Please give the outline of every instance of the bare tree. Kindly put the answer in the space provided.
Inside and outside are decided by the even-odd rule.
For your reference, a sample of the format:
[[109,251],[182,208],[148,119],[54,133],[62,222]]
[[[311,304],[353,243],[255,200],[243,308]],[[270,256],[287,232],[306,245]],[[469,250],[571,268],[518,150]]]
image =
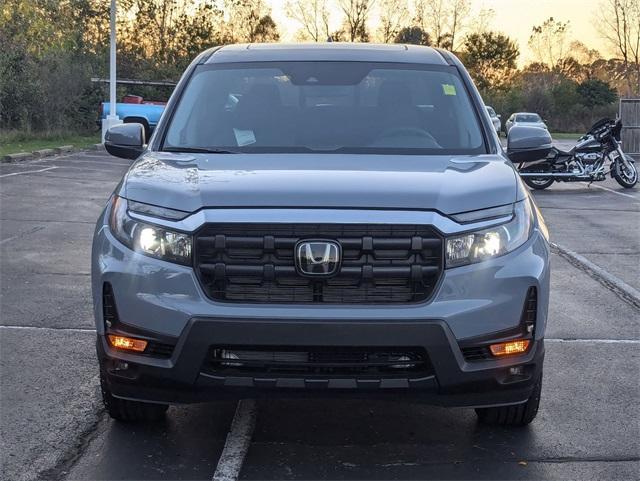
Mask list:
[[409,21],[407,0],[380,0],[378,4],[379,12],[379,26],[378,30],[380,40],[384,43],[392,43],[401,30]]
[[457,50],[456,38],[458,38],[460,31],[464,28],[464,24],[470,13],[470,4],[469,0],[451,0],[448,4],[453,11],[449,14],[449,23],[448,27],[450,36],[451,50]]
[[263,0],[225,0],[225,11],[229,17],[226,23],[226,36],[225,40],[230,43],[235,42],[273,42],[279,40],[279,34],[276,23],[271,16],[271,11]]
[[434,46],[455,50],[458,46],[456,42],[464,28],[471,11],[469,0],[416,0],[415,4],[416,16],[416,22],[426,31],[430,33]]
[[301,34],[304,39],[310,39],[316,42],[326,41],[330,36],[329,20],[330,14],[327,4],[327,0],[289,0],[286,5],[286,15],[301,25]]
[[626,81],[628,90],[627,95],[640,95],[640,2],[636,0],[602,0],[599,10],[600,14],[597,20],[597,24],[601,34],[611,46],[616,55],[620,56],[624,65]]
[[533,27],[528,43],[536,61],[544,65],[550,70],[560,65],[567,56],[567,51],[570,29],[569,22],[556,21],[553,17],[549,17],[543,24]]
[[[148,61],[162,66],[159,71],[170,65],[175,65],[178,59],[219,42],[223,12],[213,2],[199,2],[192,0],[120,0],[118,22],[119,48],[124,56],[136,52],[143,52]],[[90,37],[103,44],[105,40],[104,36],[93,36],[108,34],[100,23],[105,16],[90,18],[83,21],[85,28],[90,29]],[[66,2],[71,5],[81,5],[81,3]],[[59,4],[63,2],[51,2],[52,5]],[[128,68],[124,66],[123,73]]]
[[565,67],[571,66],[571,59],[575,62],[575,69],[577,73],[569,71],[565,68],[564,73],[570,77],[576,78],[580,81],[589,80],[595,78],[596,76],[597,67],[602,59],[600,52],[596,49],[591,49],[583,43],[579,41],[572,41],[569,48],[570,54],[567,60]]
[[596,49],[592,49],[586,46],[583,42],[575,40],[570,43],[570,55],[580,63],[583,64],[592,64],[598,60],[600,60],[602,57],[601,53]]
[[174,0],[165,1],[149,0],[136,0],[133,4],[137,12],[136,16],[143,21],[144,25],[140,30],[153,30],[157,42],[140,43],[140,46],[145,48],[150,55],[160,60],[161,63],[166,63],[168,59],[168,53],[171,49],[171,44],[174,38],[176,20],[184,15],[187,7],[187,3]]
[[496,13],[494,9],[488,8],[482,8],[473,14],[468,26],[468,33],[475,33],[482,34],[490,31],[492,26],[493,21]]
[[347,39],[352,42],[357,41],[368,41],[367,23],[370,14],[375,3],[375,0],[339,0],[338,4],[344,15],[344,20]]
[[446,23],[445,0],[416,0],[415,5],[415,20],[417,24],[421,26],[423,30],[429,32],[433,46],[440,47],[444,39],[446,28]]

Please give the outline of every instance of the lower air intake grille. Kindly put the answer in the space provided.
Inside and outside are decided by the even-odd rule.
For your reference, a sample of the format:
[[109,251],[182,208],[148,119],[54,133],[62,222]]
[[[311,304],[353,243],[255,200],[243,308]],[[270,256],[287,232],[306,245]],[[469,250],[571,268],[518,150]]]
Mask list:
[[102,298],[103,320],[106,327],[109,327],[116,324],[118,321],[118,316],[115,304],[113,289],[110,283],[103,283],[103,300]]
[[526,326],[527,332],[532,333],[534,329],[537,316],[537,291],[536,287],[530,287],[528,290],[527,295],[524,306],[522,317],[522,323]]
[[467,362],[479,361],[483,360],[492,359],[488,346],[481,346],[475,347],[462,348],[462,352],[464,357]]
[[[342,224],[208,224],[195,235],[195,268],[204,290],[210,298],[220,301],[258,303],[314,303],[357,304],[405,303],[425,301],[431,295],[443,270],[442,239],[430,226],[411,225]],[[295,244],[304,239],[319,239],[337,242],[342,248],[342,265],[333,277],[317,278],[301,276],[297,271],[294,259]]]
[[228,375],[246,375],[250,374],[259,375],[271,374],[280,376],[293,375],[386,375],[416,373],[427,375],[432,373],[427,354],[422,348],[364,347],[343,347],[339,348],[286,346],[278,347],[233,346],[211,346],[205,371]]
[[155,357],[163,358],[167,358],[171,357],[174,349],[174,345],[159,342],[155,341],[150,341],[144,353],[145,354]]

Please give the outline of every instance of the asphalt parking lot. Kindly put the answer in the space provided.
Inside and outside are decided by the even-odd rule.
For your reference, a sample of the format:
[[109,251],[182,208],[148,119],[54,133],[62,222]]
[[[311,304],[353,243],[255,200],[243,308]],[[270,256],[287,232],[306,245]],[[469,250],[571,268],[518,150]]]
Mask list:
[[[268,400],[219,403],[170,408],[166,421],[156,426],[117,424],[105,416],[99,397],[89,277],[89,257],[95,220],[129,163],[100,152],[85,152],[14,164],[0,164],[0,425],[3,480],[58,479],[213,479],[227,479],[236,467],[242,479],[507,479],[616,480],[637,479],[640,468],[640,308],[604,278],[565,254],[576,253],[633,289],[640,290],[640,189],[624,190],[612,180],[596,184],[557,184],[535,195],[562,255],[553,254],[552,294],[547,339],[547,354],[541,411],[532,425],[520,430],[480,427],[472,411],[386,401],[344,400]],[[232,449],[249,447],[241,467]]]

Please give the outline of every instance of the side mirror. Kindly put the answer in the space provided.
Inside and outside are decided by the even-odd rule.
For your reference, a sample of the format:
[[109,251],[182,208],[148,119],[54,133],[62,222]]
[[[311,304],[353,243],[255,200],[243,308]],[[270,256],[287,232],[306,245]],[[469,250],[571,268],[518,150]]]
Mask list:
[[514,125],[508,132],[507,141],[507,154],[510,160],[515,163],[528,162],[543,159],[548,155],[552,148],[552,140],[548,131],[540,127]]
[[501,114],[497,114],[497,118],[501,119]]
[[127,159],[136,159],[143,152],[145,143],[145,134],[143,125],[138,123],[127,123],[113,126],[106,131],[104,144],[107,151],[114,156]]

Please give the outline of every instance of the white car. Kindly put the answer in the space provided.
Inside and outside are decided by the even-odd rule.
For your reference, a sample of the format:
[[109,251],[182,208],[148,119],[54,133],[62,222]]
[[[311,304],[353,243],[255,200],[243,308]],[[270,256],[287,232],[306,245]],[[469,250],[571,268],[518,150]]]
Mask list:
[[501,128],[501,115],[497,114],[496,113],[494,109],[490,106],[486,106],[486,109],[490,117],[495,130],[498,135],[499,135]]
[[505,133],[508,134],[509,130],[515,125],[520,125],[540,127],[549,130],[543,119],[536,113],[522,112],[513,113],[505,123]]

